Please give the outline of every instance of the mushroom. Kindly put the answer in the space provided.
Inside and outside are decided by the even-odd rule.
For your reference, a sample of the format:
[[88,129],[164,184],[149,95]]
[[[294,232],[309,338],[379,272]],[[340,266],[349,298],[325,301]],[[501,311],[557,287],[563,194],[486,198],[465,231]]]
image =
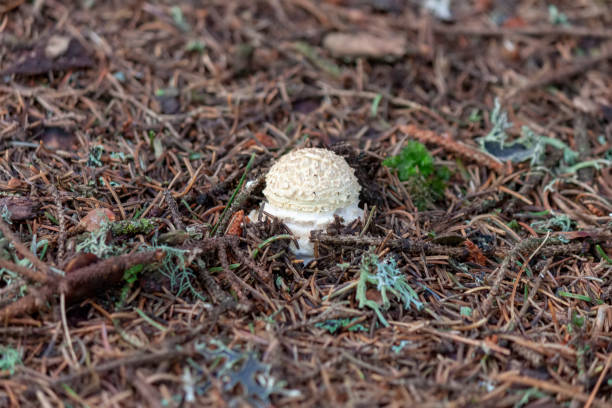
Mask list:
[[313,245],[310,239],[310,232],[314,230],[323,230],[334,221],[335,215],[340,217],[348,224],[361,216],[363,212],[358,206],[360,186],[352,168],[348,164],[344,158],[327,149],[317,148],[303,148],[289,153],[279,159],[271,168],[266,176],[266,187],[263,192],[267,200],[262,207],[264,212],[277,218],[283,222],[297,239],[298,247],[291,243],[293,253],[307,260],[313,257]]

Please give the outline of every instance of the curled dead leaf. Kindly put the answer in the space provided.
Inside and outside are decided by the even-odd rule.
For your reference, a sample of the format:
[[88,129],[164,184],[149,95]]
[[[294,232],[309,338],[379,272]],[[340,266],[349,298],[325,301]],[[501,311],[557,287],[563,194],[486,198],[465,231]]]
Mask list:
[[45,148],[51,150],[60,150],[69,152],[78,149],[77,137],[71,132],[59,127],[45,127],[39,136],[40,140]]
[[[268,148],[275,148],[277,147],[277,143],[275,139],[269,135],[265,133],[261,132],[259,132],[254,135],[255,139],[261,143],[264,146]],[[257,144],[253,139],[246,141],[245,145],[245,149],[256,145]]]
[[110,210],[105,208],[97,208],[88,212],[87,214],[80,222],[85,228],[88,232],[92,232],[98,230],[101,226],[103,222],[110,222],[115,221],[116,217],[114,213]]
[[0,212],[3,216],[6,210],[6,212],[11,221],[20,221],[33,218],[38,207],[38,204],[28,197],[12,196],[8,196],[0,198]]
[[245,214],[243,210],[239,210],[233,215],[228,227],[226,231],[226,235],[242,236],[242,224],[245,218]]
[[20,179],[13,177],[7,181],[7,186],[10,189],[17,189],[21,187],[24,184]]
[[52,35],[49,39],[45,47],[44,52],[45,56],[50,59],[54,59],[64,54],[67,50],[71,40],[71,38],[66,36],[58,35]]
[[14,74],[23,75],[37,75],[44,74],[51,71],[57,71],[92,67],[96,63],[94,59],[80,42],[73,38],[67,38],[68,42],[65,44],[66,37],[53,39],[54,40],[38,46],[33,50],[29,52],[22,58],[11,66],[0,72],[1,76]]
[[487,262],[487,259],[480,248],[474,243],[468,239],[464,243],[468,250],[469,254],[468,260],[482,266],[485,266]]

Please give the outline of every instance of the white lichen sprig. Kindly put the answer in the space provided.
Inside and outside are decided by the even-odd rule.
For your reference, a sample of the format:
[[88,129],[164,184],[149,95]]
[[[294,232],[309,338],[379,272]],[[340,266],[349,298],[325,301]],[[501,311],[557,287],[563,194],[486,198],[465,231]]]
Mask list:
[[[408,310],[413,304],[417,310],[422,310],[424,306],[415,290],[409,285],[404,274],[398,268],[395,259],[390,258],[380,261],[377,255],[371,252],[369,252],[363,255],[360,271],[359,279],[357,284],[356,297],[360,308],[367,307],[373,310],[382,324],[387,327],[389,324],[382,314],[381,310],[388,310],[391,305],[387,292],[389,292],[404,304],[404,308]],[[374,285],[381,295],[382,301],[381,305],[374,301],[367,298],[366,292],[368,283]]]

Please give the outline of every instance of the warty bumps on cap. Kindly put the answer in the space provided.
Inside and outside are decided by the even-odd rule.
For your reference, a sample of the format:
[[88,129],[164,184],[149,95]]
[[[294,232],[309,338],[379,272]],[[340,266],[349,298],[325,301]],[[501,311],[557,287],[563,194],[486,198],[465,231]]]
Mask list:
[[353,170],[342,157],[327,149],[315,148],[304,148],[289,153],[278,160],[272,167],[266,177],[266,187],[263,192],[267,200],[262,210],[285,223],[297,240],[299,248],[291,245],[292,251],[297,255],[303,256],[305,260],[313,256],[313,245],[310,241],[310,232],[314,230],[324,230],[339,215],[347,224],[360,217],[363,211],[358,207],[360,186]]
[[332,211],[352,204],[358,201],[359,193],[361,188],[352,168],[348,164],[344,158],[327,149],[317,148],[305,148],[291,152],[280,158],[276,164],[271,168],[266,177],[266,187],[263,192],[270,204],[279,208],[308,212],[321,212]]

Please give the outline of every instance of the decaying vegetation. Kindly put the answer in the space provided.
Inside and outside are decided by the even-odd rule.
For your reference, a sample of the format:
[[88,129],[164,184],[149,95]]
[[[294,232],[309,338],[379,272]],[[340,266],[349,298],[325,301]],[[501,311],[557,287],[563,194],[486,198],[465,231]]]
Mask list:
[[[612,14],[606,1],[463,1],[446,10],[444,1],[353,0],[105,1],[13,0],[0,7],[0,406],[172,406],[393,406],[600,407],[612,405],[612,30]],[[293,238],[282,223],[246,216],[262,200],[263,176],[277,157],[299,147],[326,147],[345,157],[359,178],[364,218],[344,226],[338,222],[312,234],[316,259],[305,265],[288,250]]]

